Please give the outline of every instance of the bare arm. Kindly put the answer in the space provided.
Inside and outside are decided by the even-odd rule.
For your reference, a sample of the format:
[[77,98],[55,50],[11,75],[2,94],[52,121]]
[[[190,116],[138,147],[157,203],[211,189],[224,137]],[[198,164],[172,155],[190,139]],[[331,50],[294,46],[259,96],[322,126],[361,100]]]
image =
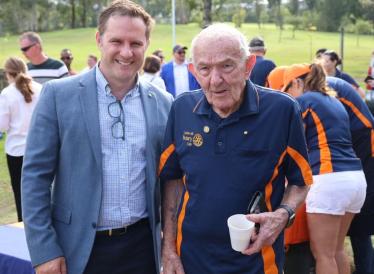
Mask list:
[[181,179],[175,180],[167,181],[164,188],[163,203],[162,205],[163,223],[164,224],[163,231],[162,262],[163,266],[163,274],[184,274],[183,267],[180,258],[177,253],[176,247],[177,227],[177,213],[178,209],[181,199],[184,187]]
[[[254,214],[248,215],[248,219],[254,222],[259,223],[261,227],[259,233],[251,238],[253,242],[250,244],[249,248],[242,252],[245,254],[250,255],[260,251],[264,246],[272,245],[282,231],[285,227],[288,219],[288,212],[284,209],[280,208],[272,212],[268,212],[259,214]],[[288,185],[282,200],[282,204],[288,205],[295,211],[305,199],[309,188],[308,186],[302,186]]]

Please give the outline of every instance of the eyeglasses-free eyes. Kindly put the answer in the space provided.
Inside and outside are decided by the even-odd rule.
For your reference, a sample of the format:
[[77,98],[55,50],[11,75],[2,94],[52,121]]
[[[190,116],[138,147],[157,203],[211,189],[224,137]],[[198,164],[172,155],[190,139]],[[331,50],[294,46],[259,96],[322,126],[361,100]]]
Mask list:
[[35,45],[37,44],[35,43],[33,44],[32,44],[28,46],[27,46],[19,49],[23,52],[26,52]]
[[62,60],[70,60],[73,58],[69,56],[65,56],[60,58]]
[[108,107],[108,112],[109,116],[115,119],[115,120],[111,127],[111,133],[113,138],[125,140],[125,128],[124,124],[125,120],[123,107],[122,106],[121,101],[117,100],[116,101],[109,104]]

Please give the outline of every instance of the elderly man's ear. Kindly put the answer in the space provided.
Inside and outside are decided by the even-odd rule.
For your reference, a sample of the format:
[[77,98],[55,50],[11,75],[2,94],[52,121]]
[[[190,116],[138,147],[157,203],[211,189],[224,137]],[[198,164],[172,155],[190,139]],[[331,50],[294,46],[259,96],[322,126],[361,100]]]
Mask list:
[[256,62],[256,55],[250,54],[247,59],[246,62],[246,74],[249,78],[249,76]]

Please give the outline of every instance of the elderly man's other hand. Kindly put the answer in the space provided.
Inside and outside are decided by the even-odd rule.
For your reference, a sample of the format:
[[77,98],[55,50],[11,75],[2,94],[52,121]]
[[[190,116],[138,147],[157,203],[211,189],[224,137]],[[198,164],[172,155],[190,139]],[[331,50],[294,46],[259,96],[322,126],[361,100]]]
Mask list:
[[163,248],[162,257],[162,261],[163,269],[162,274],[185,274],[183,266],[180,258],[176,252],[172,249],[169,249],[165,247]]
[[264,246],[268,246],[272,245],[278,236],[285,227],[288,219],[288,214],[284,209],[280,209],[273,212],[269,212],[257,214],[253,214],[247,215],[247,218],[252,221],[260,224],[260,229],[258,234],[253,233],[251,239],[251,243],[247,249],[242,252],[243,254],[250,255],[259,252]]
[[39,265],[35,268],[36,274],[67,274],[65,258],[63,257],[59,257],[54,259],[40,265]]

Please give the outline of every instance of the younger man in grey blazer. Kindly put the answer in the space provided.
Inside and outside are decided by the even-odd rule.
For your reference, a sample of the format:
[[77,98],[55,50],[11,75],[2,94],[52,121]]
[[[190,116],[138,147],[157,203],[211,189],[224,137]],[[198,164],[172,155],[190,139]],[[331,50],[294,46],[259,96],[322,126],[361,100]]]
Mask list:
[[159,272],[160,246],[159,185],[157,179],[157,169],[165,126],[172,99],[171,95],[139,79],[138,72],[142,65],[153,21],[149,14],[140,6],[130,1],[115,1],[101,13],[96,40],[101,53],[101,62],[92,70],[84,74],[46,83],[32,119],[23,167],[22,190],[23,214],[27,240],[32,262],[37,273],[122,273],[147,274]]

